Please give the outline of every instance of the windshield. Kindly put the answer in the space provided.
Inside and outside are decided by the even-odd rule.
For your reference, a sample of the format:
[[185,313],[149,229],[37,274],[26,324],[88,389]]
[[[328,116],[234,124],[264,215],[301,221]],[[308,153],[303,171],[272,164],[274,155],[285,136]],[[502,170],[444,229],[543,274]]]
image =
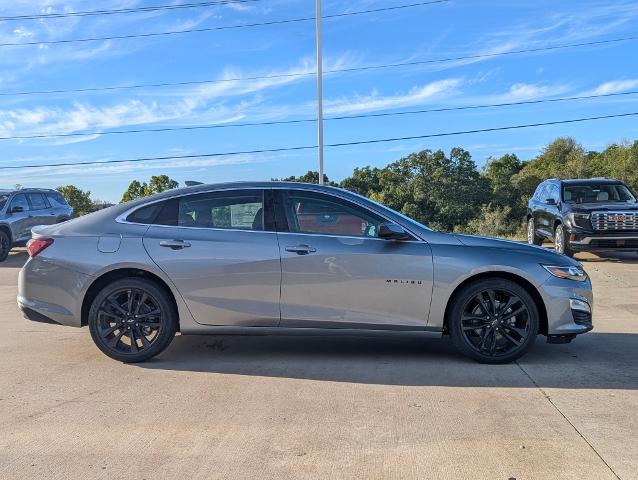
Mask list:
[[4,207],[9,197],[9,195],[4,194],[0,194],[0,209],[1,211]]
[[635,198],[626,186],[621,184],[600,183],[602,184],[589,183],[585,184],[571,184],[563,187],[562,197],[565,202],[578,204],[583,203],[606,203],[615,202],[632,203],[637,202]]

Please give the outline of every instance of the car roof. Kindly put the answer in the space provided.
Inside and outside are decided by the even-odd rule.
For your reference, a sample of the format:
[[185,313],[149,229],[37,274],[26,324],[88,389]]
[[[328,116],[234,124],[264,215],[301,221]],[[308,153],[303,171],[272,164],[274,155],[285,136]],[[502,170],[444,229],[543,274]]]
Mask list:
[[56,192],[58,191],[53,189],[39,188],[23,188],[21,189],[0,189],[0,194],[9,195],[7,194],[17,193],[40,192]]

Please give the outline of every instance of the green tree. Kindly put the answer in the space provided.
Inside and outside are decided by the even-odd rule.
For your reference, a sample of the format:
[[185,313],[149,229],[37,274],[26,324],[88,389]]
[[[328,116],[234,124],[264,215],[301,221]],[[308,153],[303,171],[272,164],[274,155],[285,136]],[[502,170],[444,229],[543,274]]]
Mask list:
[[506,154],[497,159],[490,157],[483,168],[483,175],[489,180],[492,193],[490,201],[496,208],[501,207],[501,212],[506,212],[508,221],[519,223],[524,216],[527,208],[527,202],[522,200],[523,195],[519,186],[513,184],[513,177],[520,172],[524,164],[515,154]]
[[[282,179],[273,178],[272,180],[274,181],[297,182],[319,184],[319,173],[316,171],[309,171],[303,175],[298,177],[294,176],[290,176]],[[335,182],[330,181],[327,175],[325,174],[323,175],[325,185],[338,186]]]
[[125,202],[139,198],[145,197],[171,189],[178,188],[178,182],[165,175],[151,176],[149,183],[144,182],[142,183],[137,180],[133,180],[129,185],[128,189],[123,194],[121,202]]
[[381,170],[378,168],[372,168],[368,166],[361,168],[355,168],[352,175],[341,182],[340,187],[363,195],[370,196],[375,193],[379,193],[382,188],[380,182],[380,176]]
[[65,199],[74,210],[74,215],[75,217],[87,214],[93,212],[95,209],[94,204],[90,197],[91,193],[90,191],[84,191],[73,185],[57,186],[57,191],[62,194]]

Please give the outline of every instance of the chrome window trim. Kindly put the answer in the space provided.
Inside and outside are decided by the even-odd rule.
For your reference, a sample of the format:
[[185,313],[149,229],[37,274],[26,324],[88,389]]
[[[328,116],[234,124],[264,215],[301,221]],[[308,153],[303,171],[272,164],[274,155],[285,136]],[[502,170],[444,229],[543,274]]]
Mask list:
[[[146,224],[126,221],[126,217],[135,211],[153,204],[186,196],[228,191],[257,190],[291,190],[325,194],[329,196],[332,195],[342,200],[350,202],[360,207],[374,212],[389,222],[398,223],[398,222],[390,220],[384,212],[380,212],[360,202],[347,197],[346,195],[340,195],[338,191],[334,192],[327,192],[320,189],[300,187],[296,185],[289,186],[279,185],[268,187],[245,186],[239,187],[213,188],[196,192],[185,192],[181,194],[151,201],[142,204],[131,208],[118,215],[115,219],[116,223],[149,227],[186,228],[191,229],[223,231],[232,231],[285,234],[288,233],[300,235],[320,235],[341,238],[355,238],[359,239],[364,238],[384,240],[377,237],[352,237],[340,235],[331,235],[293,232],[277,232],[262,230],[226,229],[220,228],[194,227],[183,227],[166,225]],[[416,239],[404,242],[412,242],[427,243],[424,239],[413,230],[402,224],[401,226]]]

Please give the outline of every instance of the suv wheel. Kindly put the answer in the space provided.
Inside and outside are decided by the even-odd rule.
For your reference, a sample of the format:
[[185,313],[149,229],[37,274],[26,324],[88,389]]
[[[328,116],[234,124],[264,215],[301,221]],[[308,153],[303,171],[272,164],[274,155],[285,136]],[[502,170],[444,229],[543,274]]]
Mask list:
[[570,249],[568,243],[566,233],[563,225],[559,223],[556,227],[554,234],[554,239],[555,251],[570,257],[572,257],[573,253]]
[[455,296],[448,321],[448,328],[453,345],[461,353],[482,363],[497,364],[509,363],[519,358],[529,350],[535,341],[539,328],[539,315],[537,306],[530,294],[518,284],[506,279],[496,278],[478,280],[467,285]]
[[539,246],[543,244],[543,239],[536,234],[534,218],[530,217],[527,224],[527,237],[528,243]]
[[91,335],[95,343],[102,352],[113,359],[127,363],[139,362],[147,360],[162,352],[171,343],[177,329],[177,315],[174,306],[163,289],[154,282],[138,278],[126,278],[107,285],[99,292],[93,301],[88,316],[88,322]]
[[5,261],[11,249],[11,241],[9,237],[5,231],[0,230],[0,262]]

